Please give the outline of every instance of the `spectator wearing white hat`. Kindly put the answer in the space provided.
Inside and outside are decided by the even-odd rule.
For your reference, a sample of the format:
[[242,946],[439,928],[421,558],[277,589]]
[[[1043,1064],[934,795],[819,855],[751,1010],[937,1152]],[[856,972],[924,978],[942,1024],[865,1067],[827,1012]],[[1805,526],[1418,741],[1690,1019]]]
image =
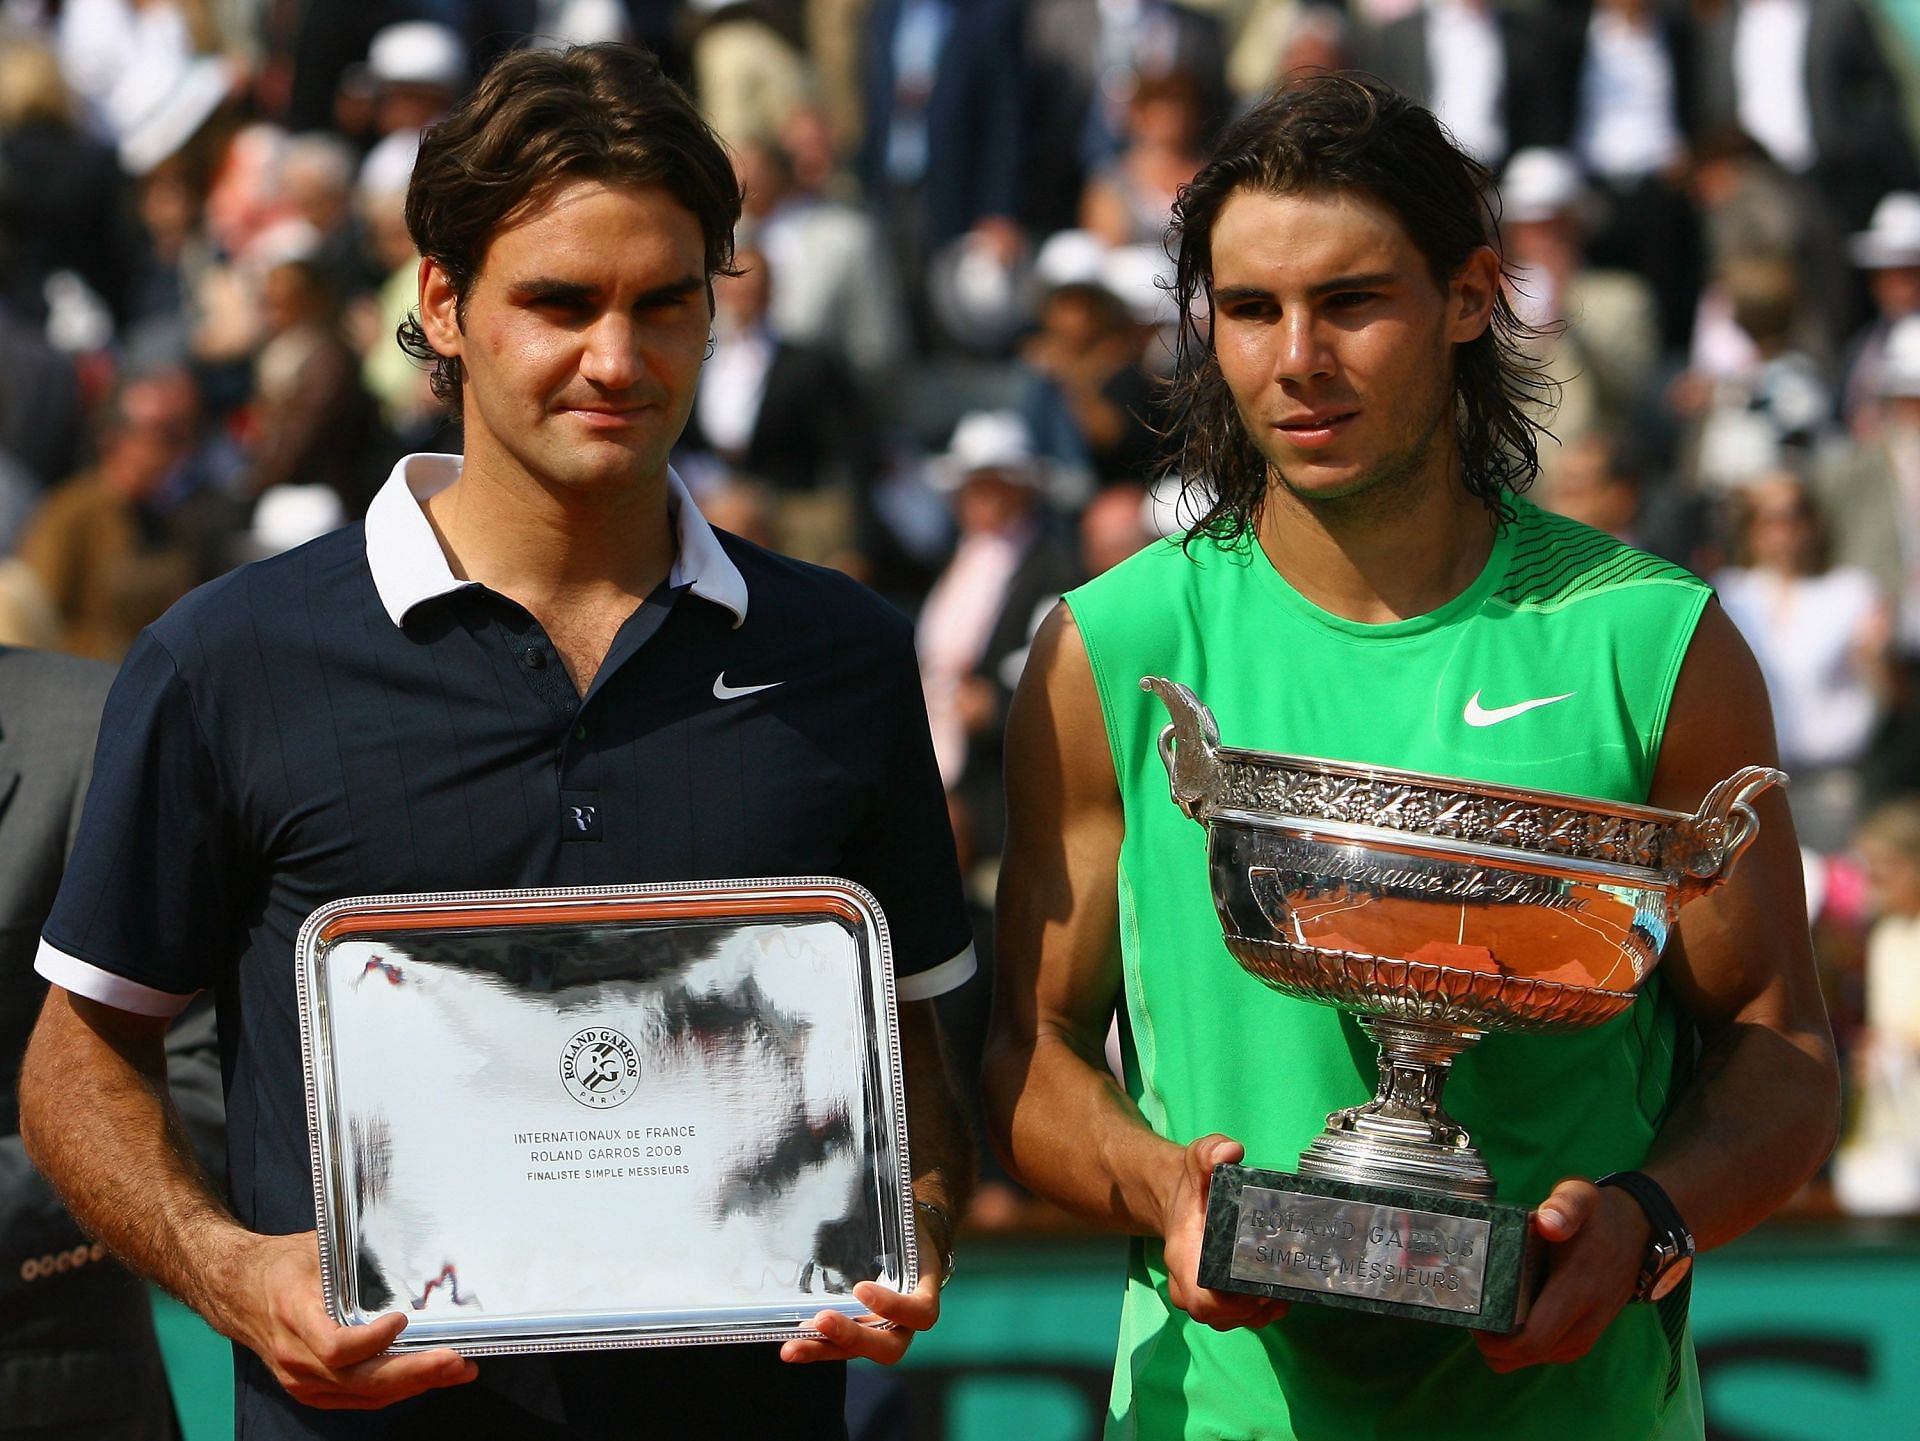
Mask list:
[[1060,231],[1042,248],[1035,267],[1043,289],[1036,332],[1023,344],[1018,371],[1018,406],[1042,455],[1056,464],[1049,490],[1056,503],[1071,507],[1085,498],[1088,481],[1101,485],[1152,480],[1162,448],[1163,404],[1150,353],[1165,295],[1145,246],[1110,249],[1089,231]]
[[409,174],[422,130],[441,117],[465,90],[469,79],[467,48],[460,36],[447,25],[421,20],[391,24],[375,34],[368,48],[366,71],[375,88],[375,127],[380,136],[363,163],[363,169],[383,173],[399,166],[402,155]]
[[1920,313],[1920,193],[1895,190],[1878,202],[1867,229],[1850,237],[1847,248],[1852,263],[1864,273],[1876,314],[1849,343],[1845,367],[1844,407],[1847,424],[1858,436],[1871,437],[1878,423],[1881,396],[1880,385],[1890,331],[1901,318]]
[[1001,795],[1003,730],[1020,661],[1040,620],[1079,578],[1073,552],[1046,530],[1042,496],[1044,469],[1025,421],[1013,410],[970,412],[956,426],[947,453],[933,464],[932,483],[951,494],[959,537],[952,557],[929,593],[915,634],[937,761],[946,790],[960,799],[971,830],[972,854],[981,859],[997,857],[1004,833],[1004,805]]

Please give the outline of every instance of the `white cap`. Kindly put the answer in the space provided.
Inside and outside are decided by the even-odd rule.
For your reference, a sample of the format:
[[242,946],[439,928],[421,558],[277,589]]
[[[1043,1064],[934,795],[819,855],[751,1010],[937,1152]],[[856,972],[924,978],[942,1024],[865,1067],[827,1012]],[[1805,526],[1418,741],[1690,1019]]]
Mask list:
[[387,26],[374,35],[367,55],[367,69],[376,81],[387,84],[430,86],[456,91],[464,87],[467,76],[467,49],[458,34],[447,26],[429,21],[408,21]]
[[421,132],[404,128],[388,134],[375,143],[362,162],[356,180],[356,190],[363,201],[370,197],[394,195],[403,196],[407,193],[421,141]]
[[132,176],[145,176],[187,144],[233,90],[233,72],[226,59],[203,56],[180,61],[169,74],[140,87],[140,99],[133,112],[123,117],[119,132],[118,154],[122,168]]
[[1174,263],[1161,246],[1141,243],[1120,247],[1111,252],[1105,264],[1103,278],[1105,287],[1125,304],[1135,322],[1143,326],[1171,323],[1177,315],[1171,292],[1171,283],[1174,277]]
[[944,331],[966,349],[995,353],[1010,344],[1032,318],[1036,299],[1032,257],[1023,247],[1009,263],[979,237],[970,233],[959,236],[938,249],[928,263],[926,277],[929,304]]
[[1885,397],[1920,397],[1920,315],[1903,317],[1894,323],[1887,336],[1880,369],[1879,392]]
[[972,411],[957,423],[947,452],[931,469],[930,480],[937,490],[957,490],[969,476],[984,471],[1002,472],[1007,479],[1034,485],[1039,483],[1038,463],[1027,423],[1013,410]]
[[1866,269],[1900,267],[1920,264],[1920,194],[1896,190],[1884,196],[1875,207],[1867,230],[1853,235],[1848,242],[1849,254],[1856,266]]
[[1554,148],[1534,147],[1521,150],[1509,160],[1500,184],[1503,220],[1514,223],[1529,223],[1553,219],[1575,208],[1584,196],[1585,187],[1579,166],[1569,151]]
[[1050,289],[1072,284],[1101,284],[1109,250],[1105,243],[1091,232],[1083,229],[1068,229],[1055,232],[1041,245],[1034,262],[1035,275],[1042,285]]
[[261,558],[286,551],[345,525],[348,519],[341,499],[330,487],[318,483],[300,484],[283,483],[270,487],[258,497],[247,539],[252,554]]

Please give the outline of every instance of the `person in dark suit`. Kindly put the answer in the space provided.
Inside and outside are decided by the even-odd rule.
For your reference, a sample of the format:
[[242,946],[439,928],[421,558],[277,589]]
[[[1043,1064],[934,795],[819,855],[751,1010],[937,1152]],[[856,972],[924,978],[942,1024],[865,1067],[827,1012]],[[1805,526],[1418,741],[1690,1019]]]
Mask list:
[[917,302],[924,286],[927,260],[962,235],[975,237],[1001,264],[1010,263],[1022,243],[1018,222],[1026,149],[1026,72],[1020,0],[876,0],[867,23],[861,80],[865,119],[858,169],[864,191],[887,216],[898,265],[923,341],[930,335],[929,314]]
[[1508,154],[1533,145],[1552,144],[1551,119],[1561,108],[1540,81],[1548,33],[1542,24],[1507,0],[1425,0],[1418,8],[1363,37],[1356,56],[1359,68],[1379,77],[1435,113],[1464,151],[1495,170]]
[[19,1135],[15,1079],[46,984],[32,969],[40,930],[53,901],[89,775],[93,744],[112,669],[104,664],[63,655],[0,647],[0,1438],[22,1431],[39,1441],[156,1441],[174,1435],[170,1401],[151,1324],[146,1288],[82,1232],[26,1157]]
[[[1701,20],[1699,85],[1705,119],[1710,126],[1736,125],[1754,135],[1784,169],[1805,176],[1838,212],[1845,229],[1863,229],[1876,202],[1888,191],[1920,186],[1920,173],[1898,79],[1881,50],[1873,25],[1858,0],[1728,0]],[[1800,54],[1791,56],[1783,47],[1797,40]],[[1783,17],[1794,19],[1777,30],[1768,27]]]
[[834,563],[849,549],[863,547],[869,532],[871,487],[879,465],[875,427],[868,422],[865,395],[849,369],[829,348],[787,340],[770,322],[768,313],[774,281],[765,255],[743,247],[735,252],[736,275],[715,278],[715,346],[703,371],[683,445],[689,456],[708,456],[730,472],[763,482],[774,492],[774,528],[780,549],[816,563]]
[[1575,154],[1599,201],[1585,242],[1593,267],[1633,270],[1647,277],[1658,300],[1662,342],[1669,353],[1685,350],[1703,282],[1703,238],[1693,203],[1684,188],[1693,149],[1702,132],[1696,32],[1690,11],[1655,0],[1569,0],[1540,15],[1536,101],[1549,107],[1541,125],[1542,142]]

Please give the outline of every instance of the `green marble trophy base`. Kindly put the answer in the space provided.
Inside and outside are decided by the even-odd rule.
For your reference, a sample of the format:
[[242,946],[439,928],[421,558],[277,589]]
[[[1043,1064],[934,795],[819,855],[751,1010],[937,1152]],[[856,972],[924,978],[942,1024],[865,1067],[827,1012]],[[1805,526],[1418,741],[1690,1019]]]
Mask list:
[[1417,1189],[1337,1181],[1224,1164],[1213,1171],[1198,1279],[1211,1288],[1416,1319],[1503,1334],[1519,1329],[1543,1273],[1543,1246],[1531,1227],[1529,1209],[1440,1195]]

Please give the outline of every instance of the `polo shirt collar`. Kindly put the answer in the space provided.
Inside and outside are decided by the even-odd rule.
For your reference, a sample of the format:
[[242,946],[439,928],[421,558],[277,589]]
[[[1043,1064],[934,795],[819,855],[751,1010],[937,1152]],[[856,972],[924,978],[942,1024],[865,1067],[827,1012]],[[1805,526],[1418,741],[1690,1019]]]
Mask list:
[[[452,484],[461,473],[461,456],[424,453],[401,458],[369,507],[365,523],[367,560],[382,605],[397,627],[421,603],[476,583],[456,578],[423,509],[424,502]],[[670,468],[667,475],[668,507],[676,529],[676,553],[669,581],[733,613],[736,628],[746,619],[748,596],[745,580],[676,473]]]

